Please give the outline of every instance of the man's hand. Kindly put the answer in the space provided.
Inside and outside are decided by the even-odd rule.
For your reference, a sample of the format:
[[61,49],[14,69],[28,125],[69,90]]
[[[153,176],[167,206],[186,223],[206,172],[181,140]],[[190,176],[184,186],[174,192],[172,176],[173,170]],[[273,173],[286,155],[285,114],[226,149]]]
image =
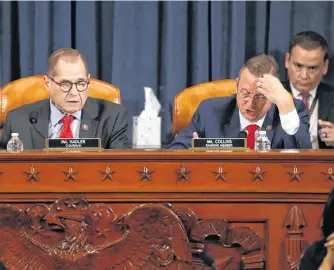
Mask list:
[[257,84],[257,91],[262,94],[268,99],[275,104],[276,104],[279,110],[280,114],[286,114],[294,110],[295,108],[291,94],[285,89],[279,80],[279,79],[269,74],[265,74],[263,77],[258,79]]
[[318,123],[320,127],[321,127],[319,131],[319,135],[322,141],[326,143],[326,145],[333,145],[334,143],[334,124],[330,122],[321,120],[319,118]]
[[328,236],[326,240],[325,247],[333,248],[334,250],[334,232]]
[[332,270],[334,265],[334,252],[333,248],[328,247],[327,249],[327,253],[325,257],[322,262],[321,267],[320,265],[319,270]]
[[327,249],[327,253],[319,269],[322,270],[332,270],[334,265],[334,233],[331,234],[331,235],[327,237],[326,241],[325,246]]
[[194,132],[193,135],[193,139],[198,139],[199,137],[197,132]]

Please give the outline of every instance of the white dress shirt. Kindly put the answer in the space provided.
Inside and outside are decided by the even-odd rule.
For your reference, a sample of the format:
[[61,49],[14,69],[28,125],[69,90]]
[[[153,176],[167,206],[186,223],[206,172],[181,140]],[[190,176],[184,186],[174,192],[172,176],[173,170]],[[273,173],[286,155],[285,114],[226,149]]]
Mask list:
[[[50,117],[48,134],[48,138],[59,138],[60,132],[63,126],[63,124],[61,120],[66,115],[59,111],[59,110],[50,99]],[[70,127],[74,138],[79,138],[80,125],[81,121],[81,116],[82,110],[80,110],[70,115],[74,116],[74,119]]]
[[[289,135],[293,135],[298,131],[300,124],[300,119],[296,109],[294,109],[294,110],[284,115],[280,114],[280,119],[281,125],[284,131]],[[240,126],[240,130],[242,131],[246,131],[247,133],[246,127],[251,124],[253,124],[257,125],[261,128],[265,119],[266,115],[261,119],[256,122],[252,123],[246,119],[244,118],[239,109]]]
[[[319,149],[318,136],[318,108],[319,104],[318,100],[317,100],[313,111],[311,115],[309,115],[310,128],[309,129],[312,146],[313,149]],[[309,92],[310,96],[308,101],[308,105],[311,106],[316,96],[317,92],[317,87]],[[290,86],[292,91],[293,96],[297,99],[298,99],[302,100],[302,96],[300,92],[294,88],[292,84],[290,82]]]

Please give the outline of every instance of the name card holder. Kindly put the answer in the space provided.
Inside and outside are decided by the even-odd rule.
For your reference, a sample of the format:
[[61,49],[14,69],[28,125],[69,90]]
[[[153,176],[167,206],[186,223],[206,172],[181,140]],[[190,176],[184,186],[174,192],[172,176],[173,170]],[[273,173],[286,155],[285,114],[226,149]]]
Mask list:
[[247,143],[245,138],[197,138],[192,140],[192,148],[197,149],[222,149],[243,150],[248,149],[247,147]]
[[52,139],[50,138],[45,140],[45,146],[44,150],[47,151],[103,151],[103,149],[101,146],[101,139],[99,138],[80,138],[76,139],[70,138],[72,139],[64,138],[58,138]]

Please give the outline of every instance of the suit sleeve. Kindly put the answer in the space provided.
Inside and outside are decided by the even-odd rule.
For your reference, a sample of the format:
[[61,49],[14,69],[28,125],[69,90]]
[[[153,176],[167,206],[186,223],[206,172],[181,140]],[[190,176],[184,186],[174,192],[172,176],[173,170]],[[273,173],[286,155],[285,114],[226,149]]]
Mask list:
[[199,137],[205,137],[204,127],[203,114],[200,113],[201,109],[200,108],[201,104],[198,109],[195,112],[188,127],[184,128],[179,134],[177,134],[174,140],[171,144],[169,148],[172,149],[186,149],[191,148],[192,143],[193,133],[196,132],[198,133]]
[[313,243],[313,244],[306,248],[306,250],[300,262],[299,270],[317,270],[320,266],[327,252],[324,246],[325,241],[321,240],[323,241],[317,241]]
[[123,149],[128,147],[128,139],[127,134],[128,128],[127,115],[126,110],[122,107],[116,118],[112,131],[108,139],[108,142],[106,146],[107,149]]
[[297,131],[294,136],[295,141],[295,145],[290,147],[284,147],[287,148],[310,149],[312,149],[312,145],[310,137],[309,128],[309,120],[308,113],[305,106],[304,105],[300,100],[294,100],[295,104],[300,120],[300,125]]
[[7,149],[7,144],[8,142],[11,138],[11,129],[10,124],[11,120],[12,116],[11,118],[12,113],[10,112],[8,112],[3,128],[2,127],[2,132],[0,140],[0,149]]

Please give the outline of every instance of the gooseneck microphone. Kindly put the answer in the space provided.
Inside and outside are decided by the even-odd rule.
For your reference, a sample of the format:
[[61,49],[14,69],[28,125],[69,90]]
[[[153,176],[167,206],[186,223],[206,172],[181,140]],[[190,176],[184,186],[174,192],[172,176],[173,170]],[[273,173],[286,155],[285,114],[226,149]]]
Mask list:
[[39,117],[39,116],[38,112],[33,111],[33,113],[32,111],[29,115],[29,121],[33,126],[36,132],[44,139],[46,138],[37,130],[37,129],[35,125],[37,124]]
[[247,138],[247,132],[245,131],[240,131],[238,135],[238,138]]

